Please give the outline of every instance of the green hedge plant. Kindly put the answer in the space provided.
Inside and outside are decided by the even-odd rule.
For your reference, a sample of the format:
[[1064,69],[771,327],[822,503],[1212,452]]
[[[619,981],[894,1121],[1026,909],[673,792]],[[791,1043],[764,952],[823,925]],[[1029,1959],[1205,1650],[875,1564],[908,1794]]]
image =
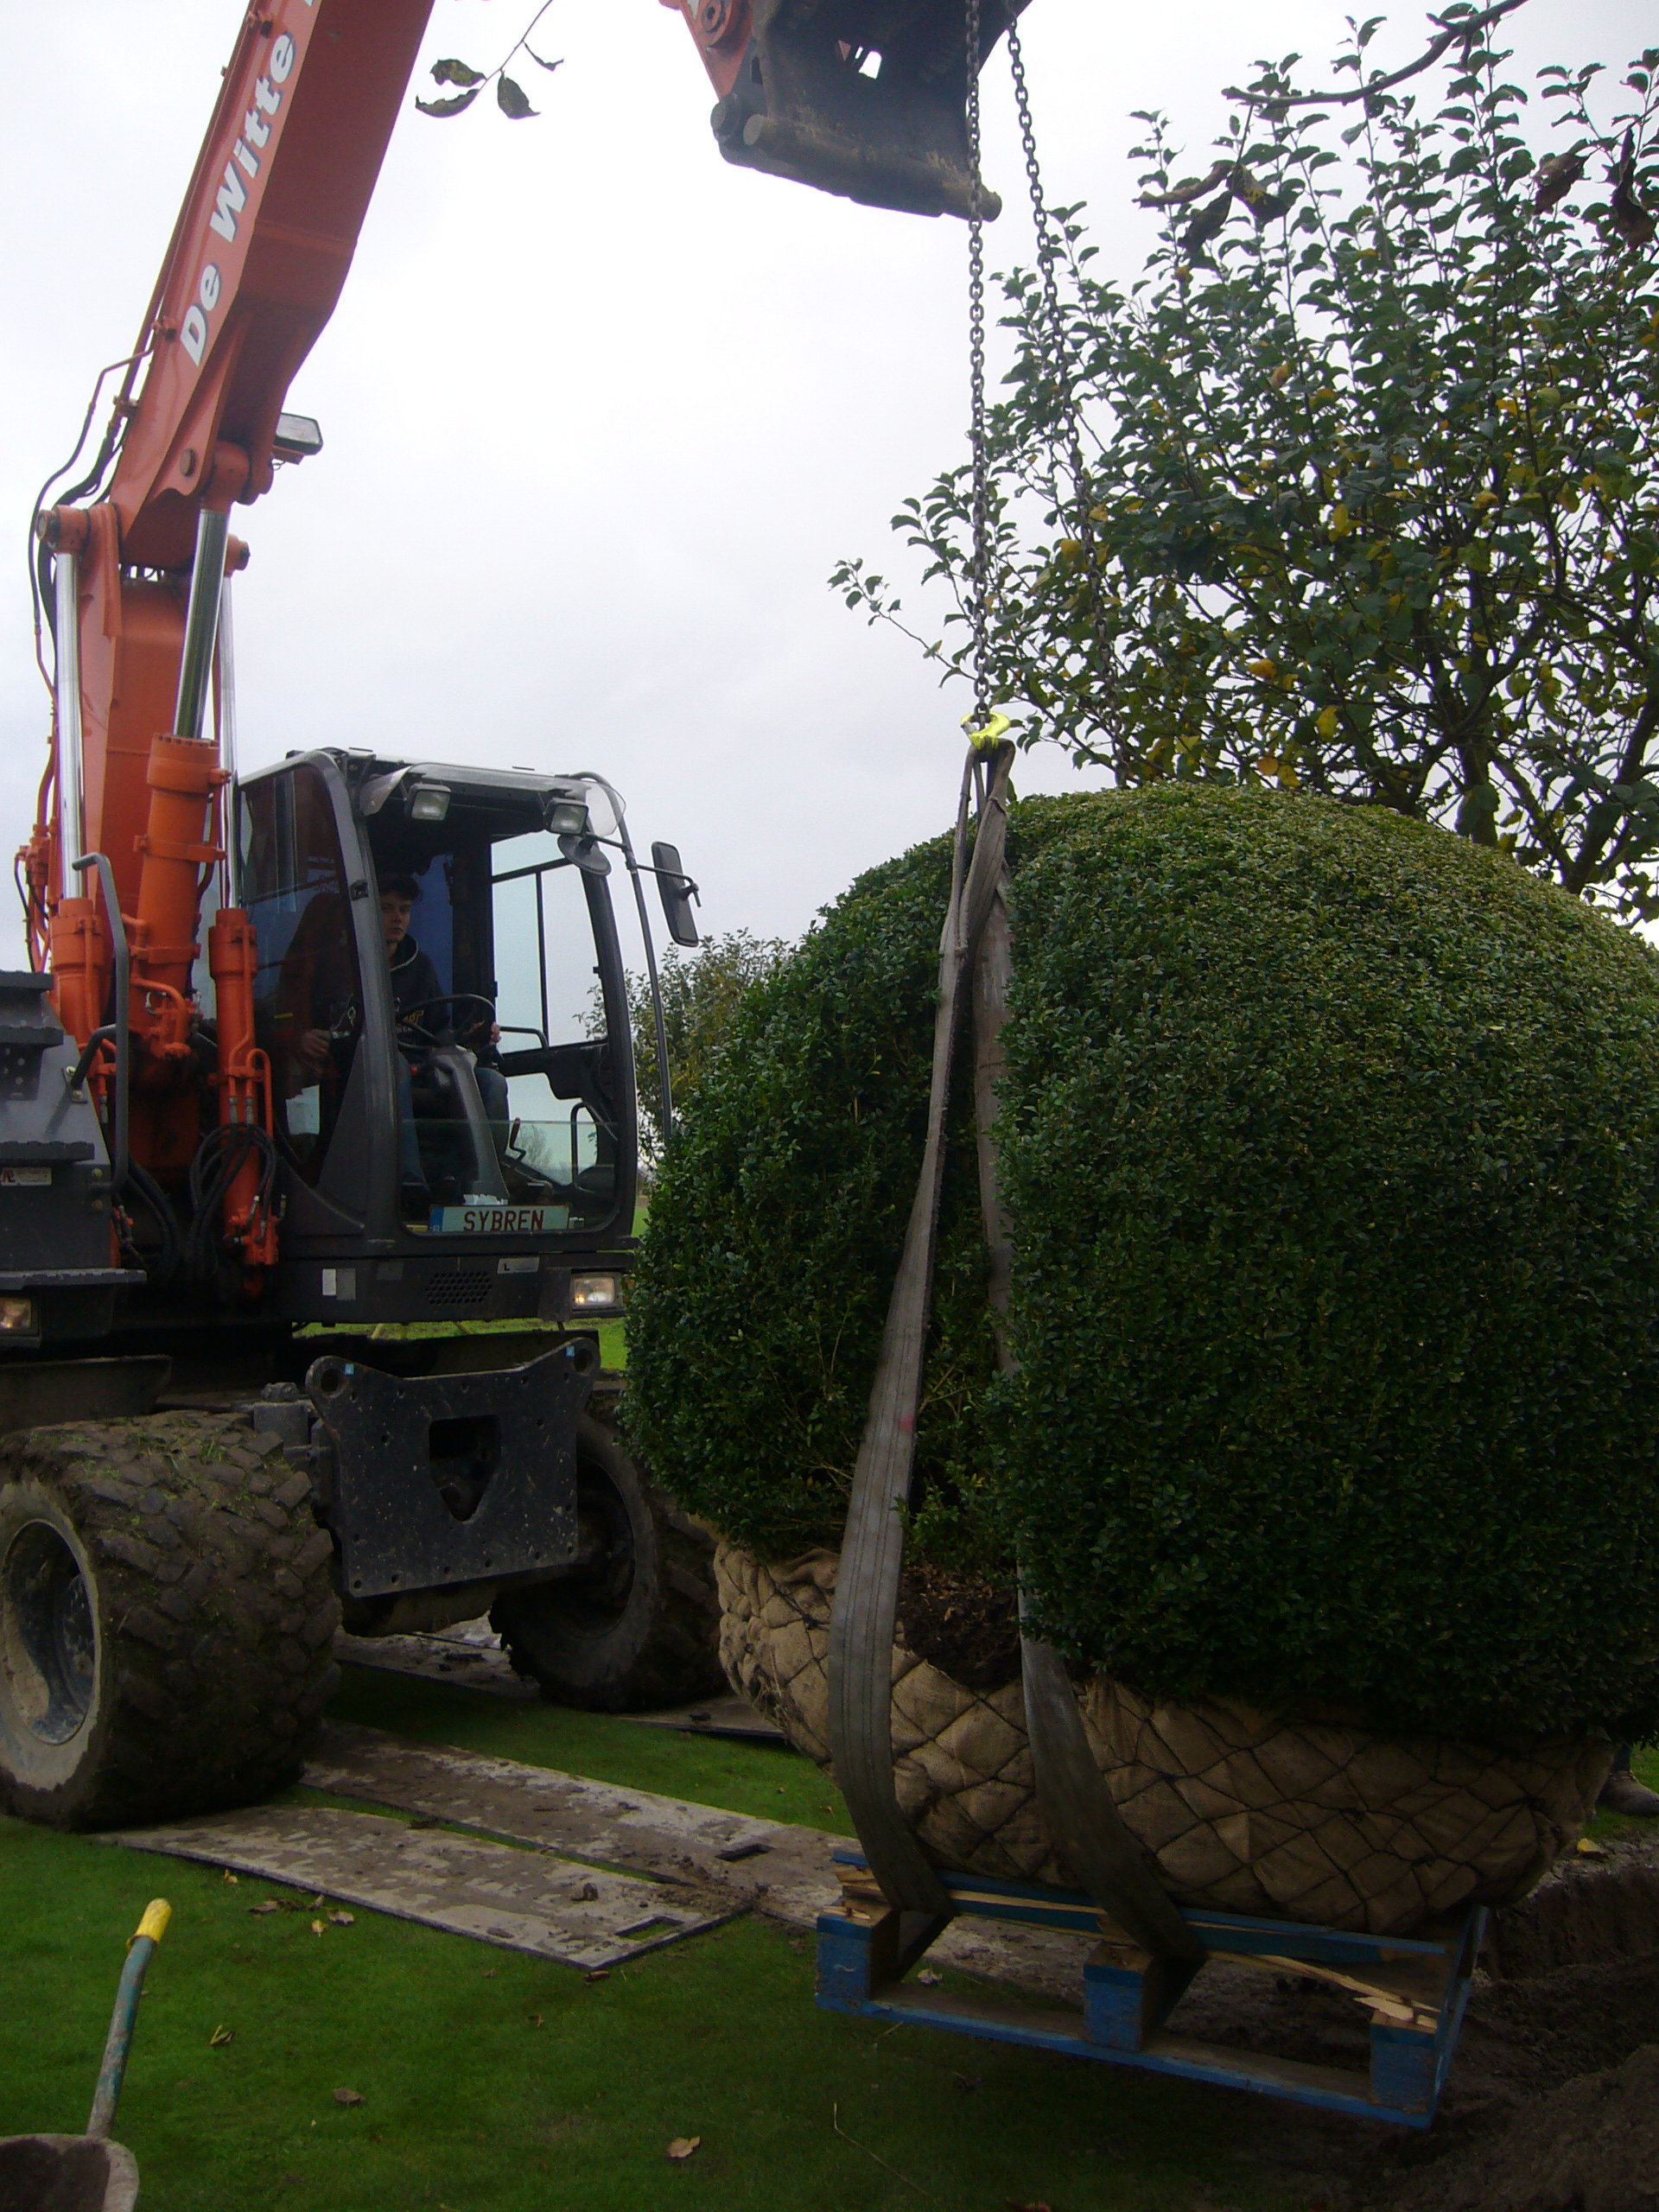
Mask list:
[[[1001,1166],[1015,1230],[1014,1382],[993,1380],[966,1073],[961,1071],[911,1536],[920,1554],[1007,1579],[1020,1557],[1046,1629],[1070,1655],[1157,1694],[1216,1694],[1497,1743],[1563,1732],[1646,1732],[1659,1711],[1659,971],[1646,949],[1506,858],[1396,816],[1285,794],[1170,785],[1019,807],[1011,836],[1015,960]],[[736,1540],[773,1557],[836,1539],[922,1143],[937,945],[950,861],[942,839],[860,880],[743,1007],[697,1096],[656,1195],[631,1327],[631,1420],[664,1479]]]

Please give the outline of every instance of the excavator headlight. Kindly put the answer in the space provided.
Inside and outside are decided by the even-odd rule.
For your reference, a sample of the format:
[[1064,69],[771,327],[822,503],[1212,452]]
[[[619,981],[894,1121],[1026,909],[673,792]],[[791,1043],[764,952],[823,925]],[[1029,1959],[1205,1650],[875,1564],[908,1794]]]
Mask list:
[[571,1311],[576,1313],[620,1313],[623,1307],[622,1287],[619,1277],[613,1274],[577,1274],[571,1280]]
[[551,802],[547,811],[547,830],[555,836],[583,836],[589,831],[589,813],[585,801],[575,798],[558,798]]
[[36,1301],[32,1298],[22,1296],[0,1296],[0,1334],[35,1336],[39,1333]]
[[321,451],[323,441],[320,426],[315,419],[284,411],[278,415],[272,442],[272,459],[278,463],[293,464]]
[[452,795],[449,788],[443,785],[422,781],[412,785],[409,800],[409,815],[412,821],[426,823],[441,823],[447,817]]

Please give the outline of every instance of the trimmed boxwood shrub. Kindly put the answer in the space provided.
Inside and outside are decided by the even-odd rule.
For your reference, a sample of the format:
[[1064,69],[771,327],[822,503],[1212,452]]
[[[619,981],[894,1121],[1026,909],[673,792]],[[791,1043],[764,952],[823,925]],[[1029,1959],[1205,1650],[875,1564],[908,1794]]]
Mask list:
[[[944,1562],[1001,1571],[1022,1556],[1046,1627],[1068,1652],[1155,1694],[1220,1695],[1494,1741],[1564,1731],[1646,1732],[1659,1716],[1659,976],[1647,949],[1498,855],[1392,816],[1302,798],[1173,786],[1020,806],[1012,829],[1015,963],[1002,1168],[1016,1236],[1014,1383],[992,1383],[965,1066],[961,1078],[918,1461],[915,1544]],[[921,1147],[937,945],[950,863],[942,839],[860,880],[748,1003],[696,1096],[654,1200],[631,1328],[631,1417],[661,1477],[734,1538],[772,1556],[836,1537]]]
[[[677,1135],[654,1188],[640,1265],[629,1288],[627,1424],[660,1476],[686,1504],[760,1554],[774,1560],[837,1541],[925,1132],[940,928],[950,886],[950,841],[939,838],[860,879],[782,967],[747,995],[722,1048],[677,1109]],[[984,1491],[983,1392],[994,1369],[973,1149],[972,1103],[964,1071],[958,1084],[925,1403],[918,1426],[918,1494],[931,1502],[932,1551],[961,1564],[1001,1562],[970,1509]],[[958,1492],[971,1501],[966,1535]]]

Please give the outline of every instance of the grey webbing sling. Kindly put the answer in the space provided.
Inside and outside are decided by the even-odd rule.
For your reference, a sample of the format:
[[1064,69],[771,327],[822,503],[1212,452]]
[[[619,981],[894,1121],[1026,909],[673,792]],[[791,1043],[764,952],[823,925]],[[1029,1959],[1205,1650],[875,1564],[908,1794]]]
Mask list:
[[[926,1142],[852,1487],[831,1622],[829,1676],[831,1758],[871,1870],[890,1905],[934,1917],[950,1911],[949,1897],[898,1806],[891,1738],[892,1660],[914,1443],[944,1175],[950,1074],[966,988],[971,989],[976,1018],[975,1090],[980,1183],[1001,1364],[1013,1365],[1001,1321],[1007,1309],[1012,1247],[997,1189],[994,1122],[1011,957],[1005,858],[1008,781],[1015,748],[1004,742],[992,750],[971,861],[964,858],[976,757],[970,757],[959,804],[950,900],[944,928]],[[1090,1751],[1065,1667],[1050,1646],[1025,1637],[1022,1590],[1022,1676],[1039,1807],[1065,1864],[1106,1914],[1151,1954],[1195,1966],[1205,1954],[1123,1822]]]
[[941,939],[938,994],[927,1127],[923,1160],[893,1289],[850,1496],[832,1613],[829,1662],[829,1707],[832,1763],[872,1872],[888,1902],[905,1910],[938,1916],[950,1911],[948,1894],[924,1856],[898,1803],[890,1738],[892,1662],[923,1360],[928,1328],[944,1168],[951,1067],[973,954],[999,879],[1006,836],[1006,791],[1014,748],[1004,745],[994,762],[970,862],[966,858],[974,763],[971,756],[959,799],[950,898]]

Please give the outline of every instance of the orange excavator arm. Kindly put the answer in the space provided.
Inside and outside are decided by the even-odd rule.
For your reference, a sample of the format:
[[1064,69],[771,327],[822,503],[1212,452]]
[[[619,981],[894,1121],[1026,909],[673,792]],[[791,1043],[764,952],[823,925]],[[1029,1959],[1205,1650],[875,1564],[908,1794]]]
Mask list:
[[[245,16],[117,409],[126,416],[112,478],[99,505],[47,518],[48,534],[79,566],[83,822],[76,849],[109,851],[124,910],[137,912],[137,839],[147,827],[149,745],[157,732],[200,737],[200,713],[175,724],[187,606],[173,578],[194,563],[200,515],[253,499],[270,488],[288,385],[334,308],[429,16],[432,0],[280,0]],[[194,672],[197,708],[207,664]],[[54,878],[48,897],[74,888]],[[199,642],[211,652],[212,621]]]
[[[53,774],[26,859],[32,902],[42,920],[60,1020],[84,1045],[105,1021],[118,929],[130,949],[124,1092],[131,1159],[159,1182],[178,1184],[204,1141],[193,1039],[200,1014],[194,994],[203,890],[224,850],[221,791],[229,776],[207,722],[225,574],[245,556],[228,535],[229,507],[267,491],[282,448],[280,416],[289,383],[334,308],[429,18],[432,0],[276,0],[246,11],[117,408],[120,432],[108,488],[92,507],[56,507],[39,524],[54,554],[57,673]],[[209,931],[209,965],[215,986],[219,1123],[270,1128],[270,1073],[253,1033],[254,936],[245,917],[226,903]],[[251,1149],[226,1201],[226,1231],[254,1281],[275,1256],[276,1235]],[[107,855],[118,916],[85,894],[79,864],[94,851]],[[113,1053],[99,1063],[106,1091],[115,1082]]]
[[[204,888],[224,855],[223,790],[232,772],[206,727],[226,575],[246,557],[228,531],[229,510],[268,491],[276,461],[315,448],[315,427],[282,413],[290,381],[334,309],[428,22],[433,0],[257,0],[247,8],[99,461],[87,482],[94,504],[56,505],[37,518],[57,648],[53,753],[35,830],[25,852],[32,961],[50,969],[60,1018],[84,1047],[107,1023],[118,936],[130,954],[120,1112],[131,1114],[130,1157],[149,1177],[177,1186],[203,1144],[195,975]],[[967,0],[664,0],[685,19],[720,99],[712,121],[726,158],[879,204],[931,213],[974,211],[964,122]],[[209,931],[219,1126],[270,1127],[270,1076],[252,1033],[253,931],[227,901]],[[276,1255],[276,1226],[256,1196],[257,1161],[247,1159],[225,1200],[226,1235],[255,1282]],[[980,0],[982,50],[987,52],[1026,0]],[[114,899],[102,906],[86,878],[92,854],[106,855]],[[117,1056],[105,1045],[92,1078],[111,1092]]]
[[171,569],[191,560],[198,509],[257,497],[271,486],[276,423],[290,380],[335,308],[429,16],[432,0],[282,0],[251,9],[241,29],[170,244],[145,337],[151,361],[108,496],[120,519],[124,558],[138,565]]

